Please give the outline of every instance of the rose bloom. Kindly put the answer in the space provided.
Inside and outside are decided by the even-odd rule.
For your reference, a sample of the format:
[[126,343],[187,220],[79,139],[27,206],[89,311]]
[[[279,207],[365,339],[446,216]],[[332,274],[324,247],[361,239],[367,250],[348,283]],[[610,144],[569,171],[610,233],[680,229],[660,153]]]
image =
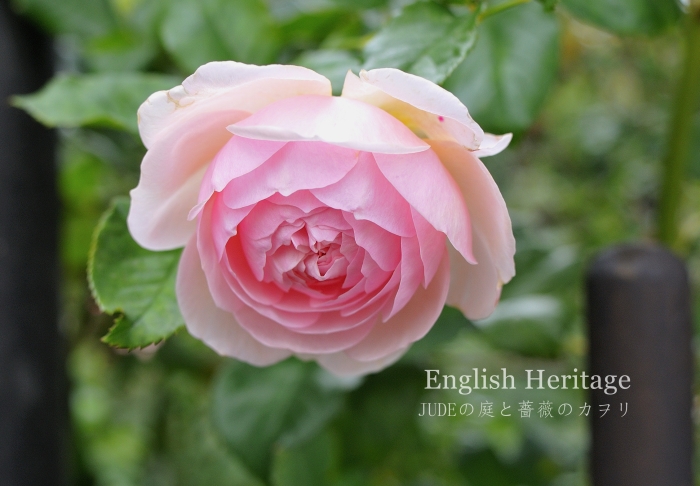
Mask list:
[[515,244],[506,205],[492,177],[478,158],[502,151],[512,137],[485,134],[457,97],[428,80],[394,69],[363,70],[358,77],[349,71],[340,97],[333,97],[329,80],[307,68],[280,65],[256,66],[232,62],[214,62],[204,65],[177,87],[151,95],[139,110],[139,130],[147,151],[142,163],[139,185],[132,191],[128,225],[133,238],[146,249],[165,250],[184,247],[177,275],[177,299],[189,332],[219,353],[259,366],[271,365],[292,355],[314,361],[337,375],[356,375],[376,371],[390,365],[431,329],[446,304],[456,307],[471,319],[485,318],[494,310],[503,284],[513,278]]

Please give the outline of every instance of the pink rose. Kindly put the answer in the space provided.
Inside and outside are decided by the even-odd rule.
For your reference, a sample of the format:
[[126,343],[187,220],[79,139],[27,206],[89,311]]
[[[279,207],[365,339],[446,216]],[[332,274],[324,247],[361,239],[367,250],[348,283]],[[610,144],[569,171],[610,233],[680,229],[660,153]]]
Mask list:
[[262,367],[292,356],[314,360],[335,374],[358,374],[376,371],[395,361],[433,326],[445,303],[460,308],[469,319],[485,318],[494,310],[502,285],[514,276],[514,240],[506,206],[493,179],[478,157],[495,154],[507,147],[512,135],[496,136],[484,133],[456,97],[431,82],[392,68],[347,75],[341,97],[332,97],[330,81],[309,69],[293,66],[251,66],[230,61],[203,65],[180,86],[153,94],[139,109],[140,134],[148,151],[142,163],[140,183],[133,191],[128,223],[133,238],[146,249],[162,250],[185,247],[178,269],[177,297],[188,331],[218,352]]

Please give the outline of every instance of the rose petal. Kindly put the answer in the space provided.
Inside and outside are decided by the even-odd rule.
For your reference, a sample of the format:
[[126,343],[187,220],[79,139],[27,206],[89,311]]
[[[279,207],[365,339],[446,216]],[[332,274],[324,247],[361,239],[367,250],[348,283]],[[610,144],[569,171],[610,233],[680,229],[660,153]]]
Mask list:
[[259,111],[250,117],[229,126],[228,130],[237,135],[252,139],[276,141],[320,141],[343,147],[370,152],[393,153],[413,153],[425,150],[429,147],[400,122],[382,110],[368,104],[344,98],[307,95],[284,99]]
[[[244,328],[256,339],[267,346],[285,348],[297,353],[332,353],[346,349],[362,341],[372,329],[377,319],[377,316],[371,316],[353,327],[347,330],[321,334],[305,334],[293,331],[258,313],[249,306],[237,313],[236,317]],[[325,315],[320,319],[325,320],[332,319],[332,315]]]
[[240,326],[232,314],[217,307],[213,302],[201,264],[198,253],[195,238],[192,238],[183,251],[178,268],[176,290],[179,306],[189,333],[202,341],[221,355],[232,357],[257,366],[267,366],[283,360],[292,354],[289,350],[267,347],[255,339]]
[[434,152],[430,150],[414,154],[373,154],[380,170],[406,201],[437,230],[445,233],[457,250],[471,263],[476,263],[471,248],[471,230],[469,213],[463,197],[457,185]]
[[212,199],[212,211],[211,215],[212,221],[212,227],[211,234],[217,256],[220,260],[225,251],[228,240],[232,237],[238,234],[238,225],[257,205],[252,205],[242,208],[232,209],[227,207],[220,196]]
[[431,142],[432,147],[459,186],[470,209],[474,239],[474,251],[480,268],[472,267],[466,263],[462,264],[453,254],[452,265],[456,273],[453,278],[448,304],[457,306],[471,319],[485,318],[493,311],[502,285],[510,280],[515,274],[514,258],[515,244],[510,218],[503,198],[495,182],[483,163],[471,153],[455,143],[443,142]]
[[289,142],[260,167],[229,182],[222,192],[226,205],[232,208],[244,207],[267,198],[277,193],[287,196],[299,190],[320,188],[335,183],[347,174],[357,162],[359,153],[356,151],[319,142]]
[[484,132],[471,117],[467,109],[456,96],[432,82],[420,77],[391,68],[384,68],[361,72],[359,77],[348,71],[341,96],[359,100],[379,107],[391,114],[425,138],[433,140],[454,140],[472,150],[478,149],[484,137]]
[[443,232],[438,231],[423,217],[418,213],[415,209],[411,208],[411,213],[415,228],[420,251],[420,256],[424,269],[423,286],[426,287],[430,282],[437,271],[442,257],[442,253],[446,247],[446,236]]
[[[467,318],[474,320],[486,318],[494,311],[500,297],[502,285],[500,281],[496,267],[491,264],[485,264],[471,265],[448,243],[451,272],[450,290],[446,300],[446,304],[460,309]],[[487,246],[481,235],[475,234],[474,245],[475,254],[481,261],[486,262],[489,255]]]
[[372,330],[361,342],[345,351],[346,355],[353,359],[361,361],[372,361],[380,359],[406,348],[412,343],[423,337],[433,326],[443,309],[450,282],[450,274],[449,257],[445,251],[438,271],[429,286],[425,289],[419,287],[410,301],[395,315],[385,322],[377,324]]
[[153,142],[166,131],[174,129],[183,123],[189,123],[191,119],[234,110],[253,113],[264,107],[281,99],[307,94],[331,96],[331,82],[316,72],[303,67],[278,65],[260,66],[249,65],[231,61],[207,63],[199,68],[194,74],[183,81],[182,85],[167,91],[160,91],[150,96],[140,107],[138,113],[140,134],[145,146],[149,149]]
[[411,223],[410,206],[397,190],[392,186],[379,170],[371,153],[361,152],[357,164],[338,182],[322,188],[311,190],[312,194],[328,206],[350,213],[358,220],[367,220],[399,236],[415,236],[415,229]]
[[348,356],[346,352],[342,352],[312,356],[307,357],[314,359],[324,368],[334,374],[340,376],[355,376],[367,374],[379,371],[387,367],[395,362],[409,349],[405,348],[376,360],[370,361],[358,361]]
[[201,182],[207,166],[219,150],[232,136],[224,128],[229,121],[248,116],[245,112],[230,111],[192,119],[154,141],[142,162],[140,178],[138,186],[130,192],[131,204],[127,221],[129,229],[134,239],[143,247],[152,250],[166,250],[184,246],[194,231],[196,224],[188,219],[189,212],[196,205]]
[[393,271],[401,261],[401,238],[394,234],[369,221],[363,220],[356,220],[350,213],[345,213],[344,216],[348,223],[353,227],[354,231],[355,240],[358,246],[365,249],[381,269],[385,271]]
[[[212,162],[212,170],[210,179],[212,191],[222,191],[231,180],[251,172],[259,167],[286,145],[282,142],[276,142],[253,140],[241,137],[232,137],[217,154]],[[211,192],[200,194],[200,201],[209,197]]]
[[507,282],[515,273],[515,269],[513,257],[515,252],[515,241],[512,231],[512,225],[505,202],[499,189],[485,165],[472,153],[453,143],[436,142],[431,144],[435,152],[439,157],[458,185],[470,210],[474,230],[483,233],[494,262],[503,281]]
[[476,157],[484,157],[498,154],[507,148],[511,141],[513,136],[512,133],[501,135],[494,135],[489,133],[485,133],[484,138],[478,150],[472,151],[472,154]]
[[[395,296],[393,305],[389,313],[384,316],[383,320],[385,321],[391,318],[404,307],[414,295],[424,277],[424,271],[421,258],[419,244],[415,238],[401,238],[401,252],[400,273],[401,279]],[[437,257],[441,260],[443,255],[438,251]],[[442,252],[446,251],[443,245]]]

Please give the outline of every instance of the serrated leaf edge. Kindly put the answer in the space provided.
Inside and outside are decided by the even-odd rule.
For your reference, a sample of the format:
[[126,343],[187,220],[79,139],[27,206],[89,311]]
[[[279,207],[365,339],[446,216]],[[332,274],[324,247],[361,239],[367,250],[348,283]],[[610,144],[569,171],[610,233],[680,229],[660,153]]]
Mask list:
[[[101,216],[93,232],[90,246],[88,254],[87,273],[88,286],[90,290],[91,295],[101,312],[108,314],[114,319],[114,323],[110,327],[105,335],[100,338],[101,342],[115,348],[129,350],[142,349],[153,344],[157,344],[180,331],[185,325],[180,325],[170,334],[158,340],[146,344],[133,346],[124,346],[108,341],[109,337],[120,322],[125,316],[123,309],[117,308],[111,312],[107,310],[104,304],[101,300],[93,278],[94,262],[95,254],[97,250],[98,238],[105,226],[107,221],[116,209],[119,202],[125,200],[129,200],[128,196],[117,196],[112,199],[109,206]],[[158,292],[158,296],[162,291],[162,285]],[[177,266],[179,259],[172,264]],[[173,270],[170,267],[168,274]],[[149,306],[144,313],[151,307]],[[144,314],[142,313],[139,318]]]

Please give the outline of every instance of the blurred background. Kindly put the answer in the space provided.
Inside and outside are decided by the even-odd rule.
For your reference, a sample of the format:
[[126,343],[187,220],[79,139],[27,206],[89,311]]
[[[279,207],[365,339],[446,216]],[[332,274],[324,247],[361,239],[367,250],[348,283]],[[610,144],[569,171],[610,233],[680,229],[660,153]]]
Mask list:
[[[12,8],[54,38],[57,77],[38,93],[12,101],[48,126],[58,127],[58,172],[61,207],[61,333],[66,344],[70,423],[69,483],[82,486],[371,485],[579,486],[587,484],[588,418],[578,415],[587,398],[581,390],[524,390],[524,369],[543,369],[560,375],[585,368],[587,351],[582,276],[593,253],[613,243],[652,239],[672,104],[683,60],[683,4],[637,0],[537,2],[489,2],[485,9],[470,1],[415,2],[404,0],[14,0]],[[162,344],[131,352],[113,349],[100,341],[114,322],[92,299],[85,274],[95,226],[112,199],[135,187],[144,150],[136,130],[135,108],[153,91],[173,87],[206,61],[230,59],[257,64],[278,62],[308,66],[330,77],[338,95],[346,70],[389,65],[416,72],[415,58],[391,46],[425,50],[450,34],[450,21],[488,10],[465,57],[435,79],[465,102],[475,120],[490,133],[515,132],[515,140],[506,152],[484,160],[507,201],[517,242],[516,277],[504,288],[502,301],[492,317],[474,324],[447,307],[431,333],[394,366],[360,380],[337,380],[312,365],[290,360],[272,368],[257,369],[220,357],[181,330]],[[695,110],[692,152],[680,208],[678,250],[686,257],[695,284],[700,275],[700,111]],[[475,367],[515,373],[518,390],[476,390],[465,398],[453,390],[425,391],[425,368],[460,375]],[[418,417],[423,402],[472,402],[477,412],[467,417]],[[572,415],[520,418],[518,402],[572,404]],[[494,402],[495,417],[477,417],[480,402]],[[502,402],[512,406],[512,417],[499,416]]]

